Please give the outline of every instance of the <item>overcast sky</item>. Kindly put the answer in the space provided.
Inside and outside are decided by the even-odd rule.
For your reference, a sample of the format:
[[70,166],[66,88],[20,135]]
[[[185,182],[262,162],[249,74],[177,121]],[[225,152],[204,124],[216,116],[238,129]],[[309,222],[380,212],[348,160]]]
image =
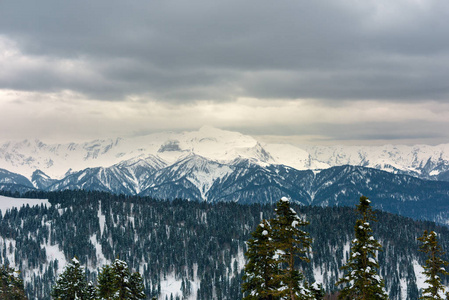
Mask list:
[[35,1],[0,0],[0,140],[31,138],[50,140],[86,140],[99,137],[134,136],[163,131],[195,130],[204,125],[243,132],[271,142],[277,141],[313,144],[432,144],[449,143],[449,0],[296,0],[290,1],[240,0],[206,1],[190,0],[149,0],[117,1],[113,0]]

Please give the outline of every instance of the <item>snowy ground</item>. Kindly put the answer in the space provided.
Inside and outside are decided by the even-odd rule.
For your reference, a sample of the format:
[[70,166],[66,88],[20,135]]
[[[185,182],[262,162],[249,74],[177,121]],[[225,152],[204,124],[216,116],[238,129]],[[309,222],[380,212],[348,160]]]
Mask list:
[[14,198],[2,196],[0,196],[0,209],[2,214],[3,214],[9,209],[15,208],[19,208],[28,204],[30,206],[34,206],[43,204],[46,206],[50,206],[51,204],[45,199],[36,199],[18,198]]
[[413,264],[416,280],[416,284],[418,288],[419,289],[423,289],[428,287],[428,285],[429,284],[425,283],[426,277],[423,273],[424,272],[424,268],[415,260],[414,259]]

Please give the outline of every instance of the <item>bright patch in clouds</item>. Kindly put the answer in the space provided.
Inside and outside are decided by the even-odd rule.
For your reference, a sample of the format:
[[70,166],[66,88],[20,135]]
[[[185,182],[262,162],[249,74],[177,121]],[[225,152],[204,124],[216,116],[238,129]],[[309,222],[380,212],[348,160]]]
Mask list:
[[[410,103],[384,103],[380,101],[351,101],[330,105],[317,100],[267,100],[251,98],[240,98],[235,101],[227,102],[199,101],[177,104],[154,101],[143,101],[130,98],[125,101],[108,101],[87,99],[82,95],[69,91],[50,93],[25,92],[9,90],[0,92],[0,109],[9,112],[0,119],[0,126],[8,130],[1,131],[1,140],[33,137],[61,141],[80,140],[101,137],[129,136],[167,130],[197,129],[206,124],[221,128],[235,128],[239,125],[257,135],[274,134],[279,136],[278,141],[288,142],[282,132],[288,127],[287,135],[295,136],[295,127],[304,142],[310,141],[309,136],[315,136],[315,140],[332,138],[326,128],[328,124],[342,126],[357,126],[363,128],[364,124],[386,123],[398,126],[405,122],[412,124],[419,121],[431,120],[449,126],[449,104],[434,101]],[[291,142],[298,143],[297,138],[292,138]],[[315,131],[309,127],[316,127]]]

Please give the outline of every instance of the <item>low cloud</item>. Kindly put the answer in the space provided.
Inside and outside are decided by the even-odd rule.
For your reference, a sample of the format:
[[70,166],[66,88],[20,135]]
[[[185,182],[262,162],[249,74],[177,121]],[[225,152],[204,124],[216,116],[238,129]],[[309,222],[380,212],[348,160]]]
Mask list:
[[234,130],[256,136],[270,136],[269,141],[316,144],[331,143],[349,143],[356,144],[379,143],[425,143],[430,144],[447,143],[449,135],[446,129],[449,125],[449,105],[435,101],[424,103],[395,103],[386,105],[380,101],[350,101],[343,105],[323,105],[322,101],[314,100],[261,100],[253,98],[241,98],[233,102],[196,101],[179,104],[156,101],[142,101],[137,97],[131,97],[124,101],[87,100],[83,95],[67,92],[54,94],[48,93],[43,97],[41,93],[9,91],[1,94],[0,110],[9,112],[0,119],[0,127],[4,129],[1,133],[0,140],[31,138],[62,141],[94,139],[100,137],[134,136],[169,130],[177,131],[196,130],[205,124],[223,129]]

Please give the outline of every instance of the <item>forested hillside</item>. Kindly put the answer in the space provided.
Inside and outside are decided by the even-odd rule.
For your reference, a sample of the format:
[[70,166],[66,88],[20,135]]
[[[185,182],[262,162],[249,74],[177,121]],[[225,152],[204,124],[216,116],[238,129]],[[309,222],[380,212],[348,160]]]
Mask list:
[[[233,203],[220,203],[190,202],[177,199],[172,201],[162,201],[146,197],[116,195],[99,192],[73,191],[55,192],[34,192],[23,195],[29,198],[49,199],[50,206],[24,207],[3,212],[0,221],[0,255],[2,263],[21,269],[29,299],[48,299],[57,275],[71,258],[77,256],[81,264],[87,267],[87,276],[95,281],[98,268],[118,257],[127,262],[131,270],[139,271],[144,279],[146,295],[150,298],[156,296],[163,299],[177,296],[181,299],[241,299],[241,279],[247,240],[262,219],[273,217],[274,205],[241,205]],[[440,234],[440,243],[445,251],[449,250],[449,230],[429,222],[421,222],[378,211],[378,222],[372,224],[374,235],[384,248],[379,254],[380,274],[385,280],[386,287],[391,299],[417,299],[422,279],[418,279],[425,257],[420,253],[417,238],[426,230],[434,230]],[[328,292],[335,291],[335,283],[342,273],[340,268],[348,258],[349,244],[353,237],[354,225],[357,215],[354,208],[341,207],[327,208],[291,205],[311,223],[305,229],[313,240],[309,263],[303,263],[302,267],[309,282],[320,281]]]

